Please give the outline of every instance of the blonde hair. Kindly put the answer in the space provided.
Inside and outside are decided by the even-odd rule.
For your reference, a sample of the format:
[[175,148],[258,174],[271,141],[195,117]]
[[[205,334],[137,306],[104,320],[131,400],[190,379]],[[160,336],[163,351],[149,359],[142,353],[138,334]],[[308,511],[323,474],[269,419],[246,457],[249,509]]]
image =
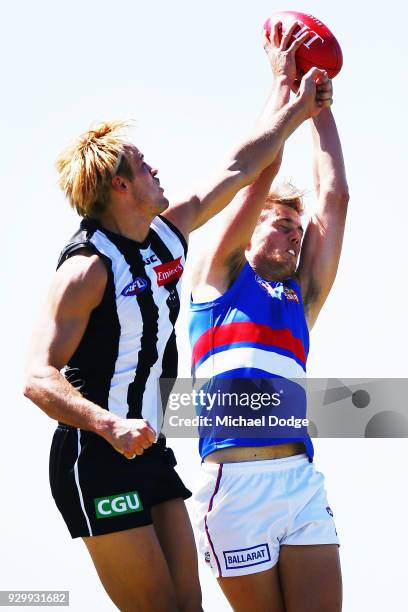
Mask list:
[[116,120],[109,122],[101,122],[88,131],[82,134],[63,150],[56,162],[56,167],[59,174],[59,185],[73,207],[80,216],[95,216],[106,208],[109,197],[112,177],[117,173],[131,180],[133,176],[132,170],[126,155],[126,148],[130,143],[126,136],[126,131],[131,125],[129,121]]
[[273,188],[266,197],[265,204],[262,212],[270,210],[276,205],[286,205],[293,209],[301,216],[304,212],[303,198],[306,192],[298,188],[289,181],[286,181]]

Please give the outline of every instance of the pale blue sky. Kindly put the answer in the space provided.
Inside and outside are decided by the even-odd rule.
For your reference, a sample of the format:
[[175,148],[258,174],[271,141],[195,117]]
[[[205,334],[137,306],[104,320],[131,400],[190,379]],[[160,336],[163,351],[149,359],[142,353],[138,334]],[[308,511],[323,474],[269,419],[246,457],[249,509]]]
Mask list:
[[[135,141],[151,164],[158,167],[160,179],[170,200],[188,193],[218,167],[230,146],[247,134],[263,104],[270,82],[270,70],[259,41],[262,24],[274,10],[293,8],[312,13],[330,26],[343,47],[344,69],[334,81],[334,112],[343,142],[351,197],[343,255],[336,284],[312,334],[309,372],[314,376],[357,377],[407,377],[406,287],[405,280],[407,230],[406,199],[406,44],[405,40],[406,8],[402,2],[300,2],[295,6],[258,0],[253,2],[210,0],[204,3],[182,1],[164,2],[42,2],[15,2],[2,10],[2,148],[4,232],[6,263],[2,271],[3,284],[2,317],[5,428],[2,450],[2,490],[7,492],[8,509],[4,505],[0,529],[7,561],[0,582],[0,588],[71,588],[74,610],[84,610],[94,600],[98,610],[111,609],[80,543],[71,542],[51,498],[47,480],[48,449],[54,424],[21,397],[20,389],[27,338],[45,295],[59,251],[79,222],[57,189],[54,159],[66,142],[97,120],[126,115],[138,120]],[[317,465],[327,476],[327,489],[343,536],[342,559],[345,578],[346,612],[353,612],[365,604],[373,612],[398,605],[407,571],[402,551],[408,544],[404,529],[391,533],[408,499],[400,484],[405,477],[406,441],[317,441]],[[288,143],[281,175],[311,190],[311,139],[306,125]],[[199,468],[194,441],[174,444],[179,452],[180,472],[191,484]],[[227,611],[212,579],[203,568],[204,601]],[[189,359],[184,310],[179,327],[183,372],[187,372]],[[193,256],[208,228],[190,242]],[[384,462],[389,453],[391,459],[385,472]],[[189,288],[187,268],[185,296]]]

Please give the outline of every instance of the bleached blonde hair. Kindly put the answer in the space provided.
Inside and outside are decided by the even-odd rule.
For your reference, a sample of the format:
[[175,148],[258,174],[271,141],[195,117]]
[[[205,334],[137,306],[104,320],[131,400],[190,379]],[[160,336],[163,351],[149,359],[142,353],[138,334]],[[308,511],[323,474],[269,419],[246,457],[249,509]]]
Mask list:
[[133,176],[132,170],[126,155],[126,146],[130,145],[127,135],[127,131],[131,124],[129,121],[119,120],[113,121],[99,123],[78,137],[62,151],[56,162],[56,167],[59,174],[59,185],[73,208],[77,211],[79,215],[93,217],[105,209],[108,201],[111,187],[111,179],[116,173],[131,180]]
[[306,192],[298,188],[289,181],[286,181],[274,187],[269,193],[266,198],[265,204],[263,211],[271,210],[276,205],[285,205],[295,210],[301,216],[304,212],[303,198]]
[[303,198],[306,192],[298,188],[289,181],[285,181],[273,187],[266,197],[264,206],[257,221],[257,226],[261,224],[271,213],[276,205],[284,205],[288,206],[294,210],[300,215],[304,214],[305,210],[303,202]]

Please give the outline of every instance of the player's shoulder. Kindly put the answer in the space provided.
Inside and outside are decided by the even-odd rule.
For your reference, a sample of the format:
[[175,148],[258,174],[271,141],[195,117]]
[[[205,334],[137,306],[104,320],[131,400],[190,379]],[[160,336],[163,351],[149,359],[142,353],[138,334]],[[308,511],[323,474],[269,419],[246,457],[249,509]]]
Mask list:
[[84,247],[79,249],[62,263],[56,272],[54,279],[53,286],[56,292],[62,297],[88,301],[92,302],[96,306],[102,299],[106,286],[108,278],[108,273],[106,265],[102,257],[88,248]]
[[190,232],[190,225],[189,210],[188,205],[190,201],[176,204],[172,204],[163,212],[159,216],[162,221],[171,229],[173,233],[177,235],[185,248],[187,248],[189,234]]
[[73,279],[95,281],[107,279],[107,270],[106,265],[102,257],[94,251],[84,246],[76,251],[61,264],[57,272],[58,272],[67,277],[72,277]]

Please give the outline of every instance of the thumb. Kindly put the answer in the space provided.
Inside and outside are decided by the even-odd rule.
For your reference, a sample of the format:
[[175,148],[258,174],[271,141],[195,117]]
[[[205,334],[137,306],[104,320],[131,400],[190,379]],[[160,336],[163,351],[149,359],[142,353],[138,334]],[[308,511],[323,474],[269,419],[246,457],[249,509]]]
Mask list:
[[156,437],[156,433],[152,426],[150,425],[149,421],[145,420],[145,423],[148,429],[148,438],[150,442],[154,442],[154,441]]

